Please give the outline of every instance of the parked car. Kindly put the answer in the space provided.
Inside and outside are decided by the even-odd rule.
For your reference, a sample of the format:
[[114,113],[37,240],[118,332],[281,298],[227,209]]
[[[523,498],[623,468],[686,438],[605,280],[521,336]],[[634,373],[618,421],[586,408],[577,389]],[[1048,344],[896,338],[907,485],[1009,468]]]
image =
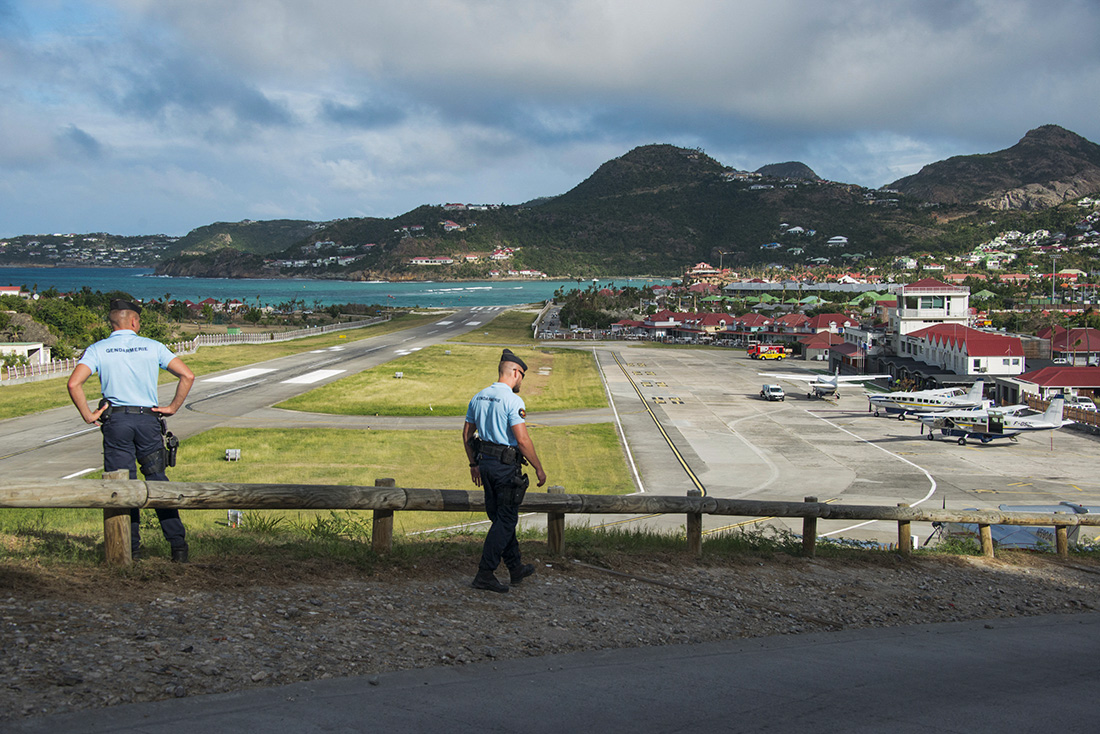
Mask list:
[[760,392],[761,399],[762,398],[769,401],[785,401],[785,393],[781,386],[773,384],[764,384]]

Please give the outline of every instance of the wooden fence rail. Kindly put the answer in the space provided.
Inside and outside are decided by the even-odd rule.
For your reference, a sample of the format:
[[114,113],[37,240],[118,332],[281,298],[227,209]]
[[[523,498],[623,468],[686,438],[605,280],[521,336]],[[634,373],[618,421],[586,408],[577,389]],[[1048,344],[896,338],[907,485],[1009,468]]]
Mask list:
[[[484,512],[484,495],[479,491],[395,487],[392,479],[378,479],[375,486],[171,482],[150,482],[106,477],[100,480],[0,481],[0,508],[93,508],[105,510],[105,533],[123,532],[128,541],[129,528],[113,531],[108,521],[125,508],[228,509],[274,510],[321,509],[373,510],[375,514],[373,546],[382,553],[390,548],[394,511],[433,511]],[[523,512],[548,514],[548,543],[552,552],[560,554],[564,551],[564,514],[684,514],[688,547],[695,554],[701,553],[701,515],[791,518],[804,518],[803,552],[813,556],[817,519],[897,522],[900,551],[910,553],[909,528],[911,522],[968,523],[978,525],[983,554],[993,557],[993,545],[989,529],[993,524],[1055,527],[1058,554],[1068,555],[1067,528],[1074,526],[1100,526],[1100,514],[1006,512],[990,510],[957,510],[820,503],[808,496],[805,502],[745,500],[697,496],[565,494],[562,487],[551,487],[547,493],[528,492],[520,508]],[[119,555],[111,551],[111,538],[107,538],[108,562],[129,562],[129,542]]]

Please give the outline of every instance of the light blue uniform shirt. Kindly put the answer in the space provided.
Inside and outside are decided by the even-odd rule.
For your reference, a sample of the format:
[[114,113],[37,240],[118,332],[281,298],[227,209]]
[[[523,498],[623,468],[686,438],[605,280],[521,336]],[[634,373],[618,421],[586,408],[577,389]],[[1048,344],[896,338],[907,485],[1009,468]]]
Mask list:
[[99,374],[103,395],[114,405],[154,407],[158,405],[157,387],[160,369],[165,368],[176,357],[167,347],[158,341],[139,336],[132,329],[114,330],[110,336],[91,345],[86,349],[79,362],[89,367],[93,373]]
[[482,440],[505,445],[516,446],[517,442],[510,427],[525,422],[525,402],[505,384],[501,382],[496,382],[475,395],[469,403],[465,420],[477,427],[478,435]]

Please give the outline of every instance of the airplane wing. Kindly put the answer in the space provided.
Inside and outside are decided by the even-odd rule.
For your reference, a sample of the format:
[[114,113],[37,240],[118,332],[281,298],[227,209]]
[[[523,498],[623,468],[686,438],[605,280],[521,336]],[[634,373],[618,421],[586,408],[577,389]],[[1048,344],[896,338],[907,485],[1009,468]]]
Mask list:
[[810,383],[818,382],[823,376],[822,375],[789,373],[758,373],[759,376],[772,377],[780,379],[785,379]]
[[836,379],[840,382],[853,382],[868,381],[883,378],[890,378],[890,375],[883,375],[861,375],[837,376]]

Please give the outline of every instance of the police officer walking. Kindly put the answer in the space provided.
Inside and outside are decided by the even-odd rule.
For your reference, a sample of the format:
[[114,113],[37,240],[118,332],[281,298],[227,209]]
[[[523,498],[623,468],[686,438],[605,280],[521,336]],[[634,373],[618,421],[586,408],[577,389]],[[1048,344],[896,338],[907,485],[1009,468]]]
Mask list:
[[[66,384],[71,398],[86,423],[101,425],[104,456],[104,471],[128,469],[130,479],[137,479],[135,464],[139,465],[145,479],[151,481],[169,481],[165,472],[168,460],[165,445],[165,417],[176,413],[182,405],[194,381],[193,372],[161,342],[139,336],[141,307],[131,301],[115,299],[109,303],[110,336],[87,347]],[[178,509],[156,509],[164,536],[171,545],[171,561],[187,563],[188,547]],[[158,407],[157,389],[159,369],[165,369],[178,379],[174,398],[168,406]],[[99,373],[103,398],[96,410],[89,409],[83,385],[94,373]],[[133,559],[140,555],[140,510],[131,509],[131,549]]]
[[486,509],[491,525],[485,539],[477,573],[472,583],[474,588],[506,593],[510,587],[496,579],[495,572],[502,559],[509,569],[511,585],[518,584],[536,570],[532,564],[523,564],[515,530],[518,522],[518,508],[528,487],[528,477],[522,473],[522,463],[529,463],[535,471],[539,488],[545,484],[546,476],[526,427],[525,402],[517,395],[528,365],[508,349],[504,349],[498,368],[498,381],[475,395],[469,403],[463,430],[463,441],[469,461],[472,482],[484,488]]

